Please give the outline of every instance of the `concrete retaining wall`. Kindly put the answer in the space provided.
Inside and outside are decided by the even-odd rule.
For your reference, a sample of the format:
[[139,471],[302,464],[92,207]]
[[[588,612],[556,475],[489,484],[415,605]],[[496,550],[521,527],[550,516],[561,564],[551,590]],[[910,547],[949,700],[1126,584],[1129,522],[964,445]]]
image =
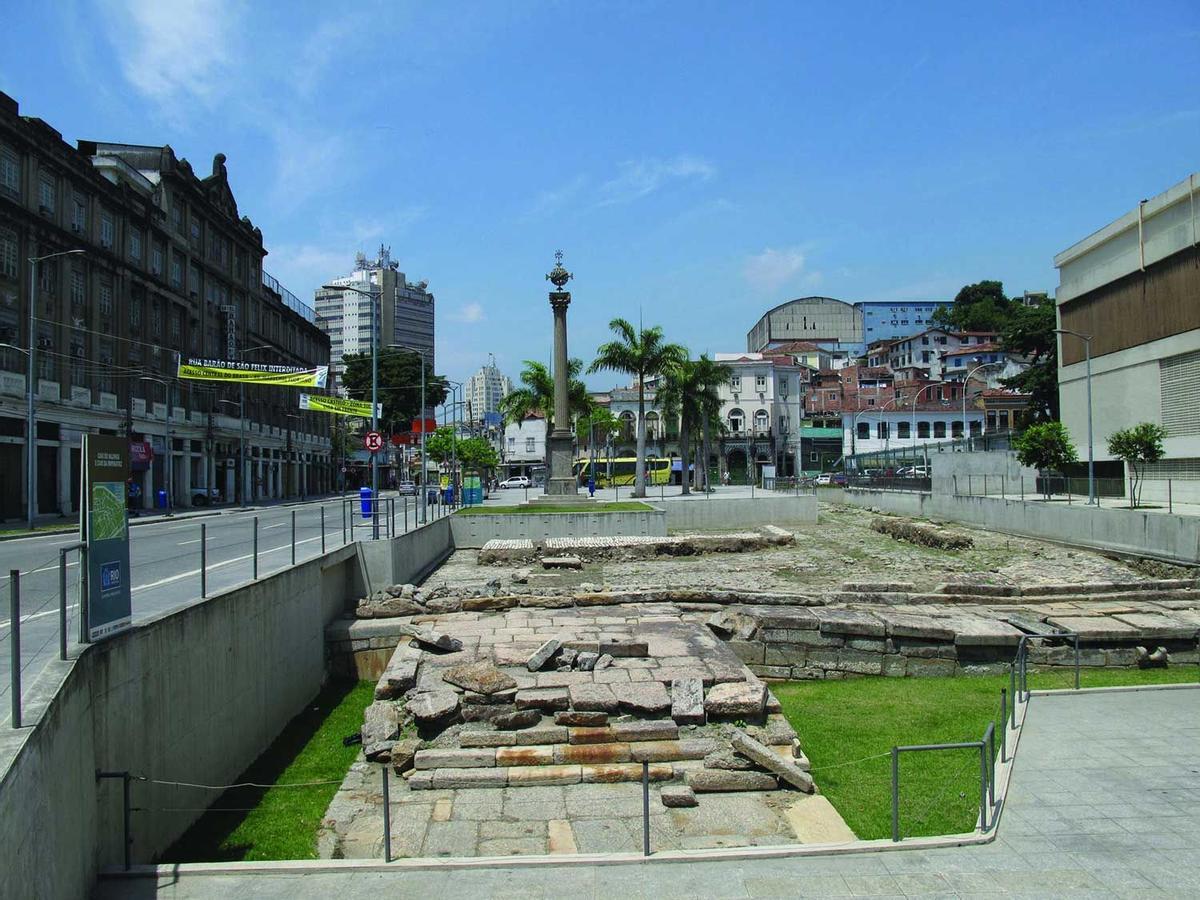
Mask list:
[[455,515],[450,518],[454,549],[480,549],[491,539],[517,539],[540,540],[557,537],[623,536],[636,535],[667,536],[667,517],[660,509],[646,512],[574,513],[550,513],[538,512],[486,515]]
[[657,503],[658,507],[666,512],[666,526],[670,531],[710,530],[723,530],[771,524],[779,525],[813,523],[817,521],[818,500],[814,495],[778,496],[767,495],[750,499],[707,499],[703,496],[689,500],[674,499]]
[[[453,552],[454,544],[451,533],[452,516],[428,523],[423,527],[396,537],[389,541],[363,542],[359,544],[366,571],[367,593],[394,584],[419,584]],[[347,612],[351,612],[361,595],[347,598]]]
[[1200,518],[1112,508],[1097,509],[1078,504],[962,496],[941,493],[915,494],[864,489],[842,491],[840,501],[854,506],[872,508],[901,515],[943,519],[976,525],[1000,532],[1043,538],[1075,545],[1151,557],[1191,565],[1200,564]]

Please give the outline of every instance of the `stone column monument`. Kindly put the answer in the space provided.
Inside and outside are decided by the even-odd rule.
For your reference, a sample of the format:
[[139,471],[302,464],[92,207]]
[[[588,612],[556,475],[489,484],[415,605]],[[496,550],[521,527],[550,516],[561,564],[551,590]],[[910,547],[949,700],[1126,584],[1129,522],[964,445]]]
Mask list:
[[572,295],[563,288],[573,276],[562,265],[562,250],[555,253],[556,265],[546,277],[556,288],[548,293],[554,319],[554,416],[554,428],[547,438],[549,449],[549,470],[544,496],[538,500],[547,503],[576,502],[586,501],[578,495],[577,483],[573,471],[574,435],[572,430],[569,403],[568,353],[566,316]]

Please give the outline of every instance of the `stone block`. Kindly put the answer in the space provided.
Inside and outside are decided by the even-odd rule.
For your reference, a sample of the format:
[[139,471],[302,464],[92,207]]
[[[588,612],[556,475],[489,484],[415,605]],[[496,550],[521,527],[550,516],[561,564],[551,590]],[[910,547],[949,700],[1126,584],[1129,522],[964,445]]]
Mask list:
[[418,668],[420,663],[421,651],[408,644],[398,645],[375,688],[375,700],[395,699],[415,687]]
[[649,681],[640,683],[618,684],[613,687],[613,692],[621,710],[641,714],[655,715],[665,713],[671,709],[671,698],[662,684],[656,681]]
[[954,675],[958,664],[953,660],[936,658],[931,659],[909,657],[906,669],[908,677],[942,677]]
[[730,640],[726,644],[742,662],[749,664],[762,664],[764,660],[765,645],[759,641],[748,641]]
[[688,771],[686,775],[686,783],[694,792],[711,792],[765,791],[778,789],[778,782],[775,776],[760,772],[746,771],[713,770],[708,768]]
[[535,766],[515,767],[504,770],[508,773],[508,786],[515,787],[547,785],[566,785],[580,783],[582,775],[580,765],[549,765],[547,766]]
[[601,712],[606,713],[618,711],[618,699],[611,687],[607,684],[587,683],[571,685],[568,690],[570,706],[574,711],[583,712]]
[[396,775],[401,775],[406,771],[412,769],[415,755],[420,745],[420,741],[415,738],[407,738],[396,742],[392,745],[390,753],[390,762]]
[[412,629],[412,639],[422,646],[434,650],[446,652],[457,652],[462,650],[463,644],[461,640],[452,637],[429,629]]
[[541,561],[543,569],[565,569],[580,570],[583,566],[582,560],[576,556],[564,555],[562,556],[552,556],[544,557]]
[[364,723],[361,728],[361,737],[364,754],[369,761],[385,760],[389,759],[392,746],[399,736],[399,721],[398,710],[392,701],[375,701],[367,707],[364,713]]
[[495,748],[510,746],[516,743],[516,738],[512,731],[463,731],[459,736],[460,746],[464,748],[484,748],[488,747]]
[[496,750],[495,763],[498,766],[513,767],[511,766],[552,765],[555,761],[554,746],[528,746],[526,747],[512,747],[500,748]]
[[660,791],[660,798],[664,807],[671,808],[688,808],[698,806],[698,801],[693,790],[685,785],[666,785]]
[[524,642],[499,641],[492,646],[491,653],[496,665],[502,667],[520,667],[525,670],[531,654],[537,649],[537,645]]
[[645,741],[676,740],[678,736],[678,726],[671,720],[634,720],[628,721],[611,723],[610,728],[614,739],[621,741]]
[[813,610],[820,623],[820,631],[825,634],[851,635],[882,638],[886,637],[886,627],[883,621],[864,611],[829,607],[818,607]]
[[808,647],[835,647],[840,646],[845,642],[841,636],[824,634],[815,629],[776,629],[764,630],[760,635],[760,639],[764,641],[768,648],[773,644],[793,644]]
[[706,738],[690,738],[692,739],[634,742],[629,744],[632,761],[638,762],[668,762],[703,759],[717,748],[718,744],[717,740]]
[[907,672],[907,658],[899,654],[888,654],[883,657],[881,675],[889,677],[904,677]]
[[588,651],[580,651],[576,658],[576,665],[579,670],[585,672],[593,671],[599,658],[599,653]]
[[515,732],[518,746],[564,743],[568,741],[569,732],[567,728],[560,726],[541,726]]
[[780,679],[787,679],[790,675],[790,666],[786,665],[748,665],[750,671],[761,678]]
[[511,705],[499,704],[481,704],[461,703],[460,712],[464,722],[489,722],[506,716],[515,712],[515,707]]
[[882,675],[883,654],[874,652],[867,652],[852,650],[846,648],[838,652],[836,668],[840,671],[856,674],[869,675]]
[[559,725],[595,727],[607,725],[608,720],[608,714],[603,712],[587,712],[576,710],[569,710],[555,713],[554,722]]
[[607,743],[614,740],[614,732],[610,726],[586,726],[569,728],[569,744],[592,744]]
[[536,709],[526,709],[507,713],[493,718],[491,722],[498,730],[511,731],[533,727],[542,721],[542,713]]
[[451,690],[437,690],[415,695],[407,701],[407,709],[418,722],[427,723],[447,719],[456,713],[459,705],[459,695]]
[[[433,771],[419,771],[413,773],[407,780],[407,784],[410,790],[428,790],[433,789]],[[495,772],[504,770],[491,769],[490,771]]]
[[731,744],[734,750],[775,775],[782,780],[805,793],[813,793],[816,787],[810,775],[802,770],[791,760],[782,756],[740,730],[732,737]]
[[850,650],[879,654],[887,651],[887,641],[882,639],[857,638],[846,639],[845,647]]
[[553,712],[567,709],[569,705],[569,695],[566,688],[556,687],[554,688],[536,688],[521,690],[516,695],[516,706],[518,710],[529,709],[534,709]]
[[703,724],[705,720],[704,697],[703,681],[698,678],[672,680],[670,697],[671,705],[671,717],[678,724]]
[[607,668],[603,670],[597,670],[593,672],[594,683],[611,684],[623,684],[631,682],[630,672],[623,669],[613,668]]
[[553,762],[557,764],[572,764],[597,765],[628,762],[631,758],[629,743],[607,743],[605,744],[560,744],[553,747]]
[[513,678],[486,661],[480,661],[448,668],[442,674],[443,681],[474,693],[489,696],[504,692],[514,691],[518,685]]
[[[581,766],[581,782],[586,783],[616,783],[641,782],[644,767],[639,763],[614,763],[616,764]],[[647,767],[648,778],[651,782],[670,781],[675,775],[673,766],[664,764],[652,764]]]
[[[805,665],[809,652],[815,650],[816,648],[803,645],[779,643],[766,645],[764,654],[765,666],[782,666]],[[839,638],[838,644],[842,643]]]
[[762,682],[748,682],[717,684],[709,690],[705,700],[705,710],[709,717],[740,718],[757,718],[763,715],[765,708],[767,688]]
[[561,648],[561,642],[557,639],[551,639],[546,641],[533,652],[527,659],[526,664],[528,671],[532,672],[536,672],[544,666]]
[[414,767],[419,770],[446,768],[478,768],[495,766],[497,750],[489,748],[471,748],[469,749],[426,749],[416,751],[414,758]]
[[[508,769],[494,768],[465,769],[451,768],[433,770],[431,788],[438,789],[502,788],[508,784]],[[409,781],[410,788],[416,789],[411,782],[418,776],[414,775]]]

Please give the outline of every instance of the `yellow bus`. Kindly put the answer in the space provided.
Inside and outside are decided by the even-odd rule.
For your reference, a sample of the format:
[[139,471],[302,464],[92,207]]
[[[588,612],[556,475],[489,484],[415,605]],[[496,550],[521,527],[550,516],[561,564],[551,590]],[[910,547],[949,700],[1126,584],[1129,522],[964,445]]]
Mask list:
[[[596,487],[623,486],[632,486],[635,482],[636,457],[605,458],[596,457]],[[646,481],[648,485],[666,484],[670,482],[672,461],[671,457],[647,457],[646,462]],[[591,460],[587,457],[581,457],[575,461],[573,471],[578,483],[582,486],[587,486],[591,472]]]

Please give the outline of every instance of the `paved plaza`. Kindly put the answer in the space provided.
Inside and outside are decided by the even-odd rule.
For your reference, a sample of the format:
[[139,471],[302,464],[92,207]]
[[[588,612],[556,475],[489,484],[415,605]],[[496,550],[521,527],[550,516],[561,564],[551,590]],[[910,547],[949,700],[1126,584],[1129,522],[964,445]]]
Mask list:
[[1200,743],[1200,688],[1037,694],[1030,705],[996,839],[985,845],[817,856],[710,860],[616,860],[606,863],[407,868],[374,866],[340,868],[337,863],[263,865],[235,874],[230,866],[162,870],[157,877],[101,879],[94,898],[162,897],[172,900],[233,896],[287,898],[339,896],[340,900],[385,896],[525,898],[560,897],[735,898],[867,896],[1178,897],[1200,894],[1200,766],[1194,750]]

